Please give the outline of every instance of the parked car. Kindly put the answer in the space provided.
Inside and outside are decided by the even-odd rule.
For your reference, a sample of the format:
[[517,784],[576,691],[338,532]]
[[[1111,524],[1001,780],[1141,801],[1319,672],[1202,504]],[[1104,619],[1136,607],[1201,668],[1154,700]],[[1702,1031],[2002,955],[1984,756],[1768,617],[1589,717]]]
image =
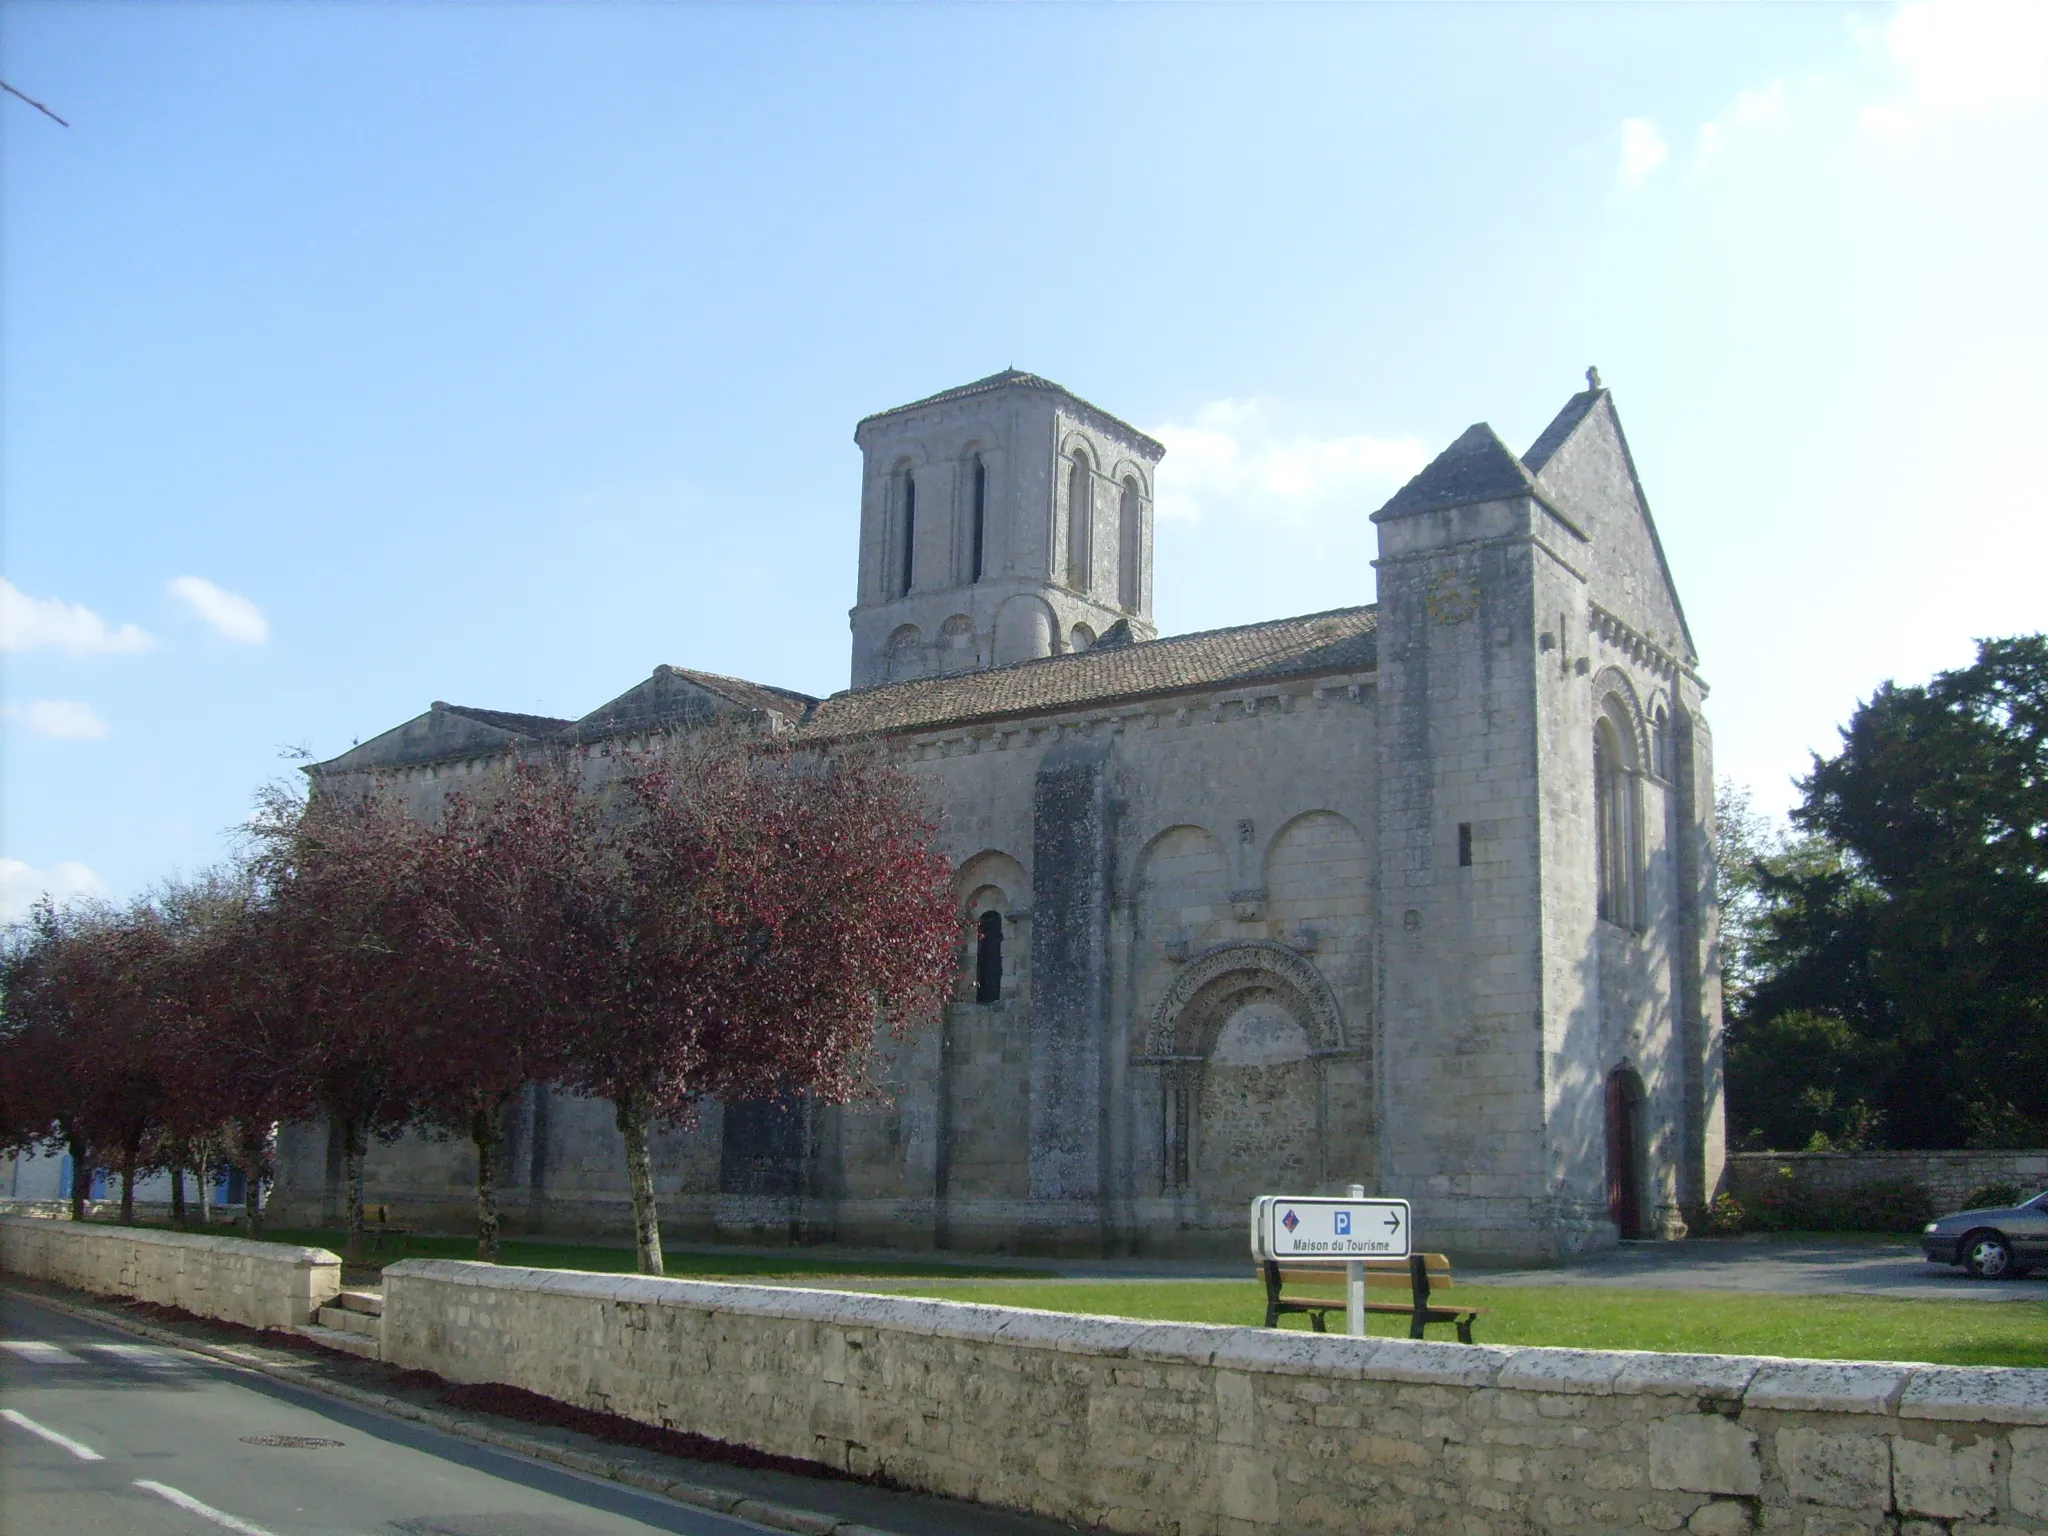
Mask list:
[[1962,1266],[1970,1276],[1981,1279],[2018,1278],[2034,1266],[2048,1264],[2048,1191],[2013,1206],[1962,1211],[1927,1224],[1920,1238],[1928,1261]]

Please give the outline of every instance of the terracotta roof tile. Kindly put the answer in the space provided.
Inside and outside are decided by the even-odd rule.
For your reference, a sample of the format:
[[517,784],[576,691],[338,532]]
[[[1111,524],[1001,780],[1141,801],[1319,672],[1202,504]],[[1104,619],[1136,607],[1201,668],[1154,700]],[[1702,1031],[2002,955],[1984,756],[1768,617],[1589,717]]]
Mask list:
[[908,730],[977,719],[1037,713],[1273,677],[1370,669],[1376,665],[1377,607],[1366,606],[1088,651],[980,671],[920,679],[834,695],[818,704],[802,728],[802,735],[827,738]]

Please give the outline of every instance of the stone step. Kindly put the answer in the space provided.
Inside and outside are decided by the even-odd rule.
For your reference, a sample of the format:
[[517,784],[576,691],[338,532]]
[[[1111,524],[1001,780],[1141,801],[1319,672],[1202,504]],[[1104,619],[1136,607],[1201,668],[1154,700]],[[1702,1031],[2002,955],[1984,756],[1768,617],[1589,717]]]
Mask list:
[[332,1304],[371,1317],[381,1317],[383,1310],[383,1297],[381,1291],[362,1289],[343,1289],[335,1298]]
[[294,1331],[327,1347],[371,1360],[381,1360],[381,1343],[379,1339],[364,1333],[309,1324],[297,1326]]
[[317,1324],[330,1330],[353,1333],[381,1340],[382,1328],[381,1319],[340,1306],[329,1304],[319,1309],[315,1320]]

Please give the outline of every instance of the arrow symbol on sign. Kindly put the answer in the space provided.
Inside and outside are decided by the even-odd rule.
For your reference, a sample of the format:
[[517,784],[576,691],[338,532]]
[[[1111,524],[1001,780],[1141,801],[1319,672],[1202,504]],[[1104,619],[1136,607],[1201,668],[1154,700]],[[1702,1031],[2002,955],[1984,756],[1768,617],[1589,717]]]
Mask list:
[[1386,1227],[1391,1232],[1399,1229],[1400,1223],[1398,1212],[1389,1212],[1386,1219]]

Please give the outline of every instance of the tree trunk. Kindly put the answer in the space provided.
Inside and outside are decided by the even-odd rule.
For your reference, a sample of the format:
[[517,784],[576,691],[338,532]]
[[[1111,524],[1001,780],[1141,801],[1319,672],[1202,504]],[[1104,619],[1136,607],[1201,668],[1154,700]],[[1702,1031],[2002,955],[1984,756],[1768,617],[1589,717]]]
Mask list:
[[265,1137],[259,1133],[247,1137],[243,1145],[245,1181],[244,1209],[247,1233],[252,1238],[260,1237],[263,1229],[263,1216],[261,1191],[265,1144]]
[[628,1181],[635,1231],[638,1271],[643,1274],[660,1275],[664,1273],[653,1177],[648,1140],[648,1115],[635,1099],[627,1098],[616,1102],[616,1124],[624,1139]]
[[187,1224],[187,1210],[183,1164],[174,1158],[169,1169],[171,1185],[171,1221],[176,1228],[184,1228]]
[[499,1259],[499,1215],[495,1192],[501,1131],[499,1114],[490,1110],[474,1108],[470,1117],[470,1132],[477,1156],[477,1182],[478,1260],[495,1264]]
[[344,1258],[359,1263],[363,1255],[365,1234],[364,1194],[365,1134],[363,1128],[351,1119],[343,1122],[344,1138],[345,1233]]
[[210,1229],[212,1223],[211,1212],[211,1182],[210,1147],[203,1142],[197,1154],[197,1160],[194,1170],[198,1196],[199,1223],[202,1230]]
[[122,1182],[120,1224],[132,1226],[134,1222],[134,1196],[136,1177],[136,1162],[139,1154],[132,1151],[127,1155],[121,1174]]
[[72,1165],[71,1196],[71,1214],[74,1221],[81,1222],[86,1219],[86,1204],[92,1180],[92,1170],[87,1164],[89,1149],[83,1139],[74,1132],[67,1130],[67,1149]]

